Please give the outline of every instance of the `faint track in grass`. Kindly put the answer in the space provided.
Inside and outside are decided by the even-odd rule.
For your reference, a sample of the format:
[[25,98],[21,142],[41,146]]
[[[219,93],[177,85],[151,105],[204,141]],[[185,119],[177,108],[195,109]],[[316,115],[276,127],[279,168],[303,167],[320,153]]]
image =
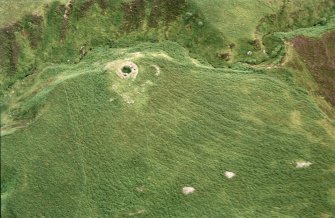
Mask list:
[[[85,167],[85,160],[81,145],[80,146],[78,138],[76,128],[74,125],[73,119],[71,114],[72,112],[71,107],[69,101],[68,94],[66,89],[65,87],[64,91],[66,98],[68,109],[68,110],[71,126],[73,130],[75,137],[77,147],[79,152],[80,152],[79,156],[81,163],[82,170],[84,182],[83,183],[84,185],[82,195],[84,195],[86,191],[87,183],[87,177]],[[81,200],[78,200],[78,204],[77,208],[79,208],[81,203]],[[82,198],[83,197],[79,198],[82,199]]]

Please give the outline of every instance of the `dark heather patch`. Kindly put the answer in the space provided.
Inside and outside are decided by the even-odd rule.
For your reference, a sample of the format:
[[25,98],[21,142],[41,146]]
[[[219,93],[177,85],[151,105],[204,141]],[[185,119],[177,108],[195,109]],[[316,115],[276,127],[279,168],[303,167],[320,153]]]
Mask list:
[[[64,17],[63,22],[61,29],[61,42],[65,42],[64,41],[66,37],[66,35],[68,28],[69,21],[68,18],[65,18]],[[64,10],[65,12],[65,7]]]
[[335,42],[335,31],[324,34],[320,39],[309,38],[302,36],[297,37],[291,41],[295,49],[298,53],[302,60],[304,61],[311,72],[314,78],[319,85],[319,90],[322,95],[335,107]]
[[145,18],[145,11],[146,1],[144,0],[134,0],[130,2],[122,4],[122,9],[124,13],[123,22],[121,29],[122,32],[129,32],[133,31],[137,29],[142,25],[143,21]]
[[84,17],[86,12],[93,6],[96,1],[94,0],[86,0],[80,7],[78,17],[80,18]]
[[152,27],[156,27],[158,24],[158,20],[162,20],[166,23],[170,22],[174,20],[180,15],[182,14],[182,12],[186,5],[186,1],[184,0],[171,0],[167,1],[163,0],[154,0],[152,5],[152,9],[149,18],[149,26]]
[[64,7],[64,13],[63,22],[61,30],[61,40],[63,43],[66,37],[66,34],[69,27],[69,17],[72,11],[73,7],[72,3],[70,1],[70,5],[69,3],[68,7]]
[[11,71],[14,72],[17,70],[18,60],[20,52],[20,47],[18,43],[15,40],[11,42],[11,48],[10,57],[11,57],[10,61]]
[[107,9],[108,5],[108,1],[106,0],[98,0],[99,7],[103,10]]
[[0,48],[0,66],[2,66],[6,71],[11,73],[15,73],[17,69],[20,47],[16,40],[15,33],[22,30],[22,25],[18,22],[11,25],[5,27],[0,30],[0,41],[1,39]]
[[65,5],[58,5],[58,2],[56,2],[52,5],[53,7],[48,10],[46,18],[47,23],[46,25],[47,33],[43,35],[43,38],[47,37],[48,39],[48,35],[51,34],[52,38],[59,40],[61,40],[65,37],[67,25],[64,25],[64,21]]
[[23,29],[24,27],[24,32],[30,42],[30,46],[33,48],[36,48],[38,44],[41,40],[42,38],[42,32],[43,18],[42,16],[34,15],[27,15],[22,23]]

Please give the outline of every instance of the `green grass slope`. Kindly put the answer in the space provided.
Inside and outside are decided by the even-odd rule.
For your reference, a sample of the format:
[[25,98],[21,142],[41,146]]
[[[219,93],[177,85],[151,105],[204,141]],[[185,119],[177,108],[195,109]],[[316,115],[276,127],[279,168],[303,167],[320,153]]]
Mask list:
[[[160,43],[146,43],[124,49],[101,47],[95,48],[77,64],[65,64],[50,66],[37,74],[27,77],[13,87],[13,91],[5,96],[6,102],[10,102],[5,110],[8,125],[20,121],[24,128],[15,129],[15,125],[2,132],[1,173],[1,217],[123,217],[132,216],[155,217],[311,217],[334,216],[335,199],[334,172],[335,147],[334,126],[326,119],[306,92],[292,83],[270,76],[260,70],[237,70],[217,68],[201,64],[189,57],[188,51],[173,42]],[[116,60],[131,60],[139,66],[139,73],[135,80],[123,80],[113,71],[105,70],[106,63]],[[314,163],[309,168],[297,169],[294,164],[302,159]],[[192,186],[197,190],[191,195],[185,196],[180,192],[183,186]],[[31,115],[14,108],[37,109],[35,120],[28,119]],[[225,170],[237,173],[230,181],[224,175]],[[12,111],[18,112],[10,117]]]
[[[1,217],[125,217],[132,216],[155,217],[335,217],[335,161],[334,56],[335,0],[262,0],[210,0],[138,0],[0,1],[0,82],[1,136]],[[114,70],[106,68],[128,60],[138,64],[139,72],[135,79],[121,79]],[[186,186],[193,186],[196,190],[192,195],[182,195],[182,188]],[[296,168],[297,161],[307,161],[313,164],[306,168]],[[237,175],[230,180],[224,176],[225,171],[232,171]]]

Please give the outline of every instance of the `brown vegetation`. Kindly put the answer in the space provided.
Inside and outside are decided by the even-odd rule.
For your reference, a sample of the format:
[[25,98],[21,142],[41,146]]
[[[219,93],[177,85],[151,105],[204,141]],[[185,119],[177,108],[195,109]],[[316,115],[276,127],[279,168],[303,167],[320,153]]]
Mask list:
[[169,22],[176,19],[182,12],[186,4],[186,0],[171,0],[167,1],[163,0],[154,0],[152,4],[152,10],[150,14],[149,21],[149,26],[151,27],[155,27],[158,25],[157,21],[162,19],[159,18],[163,18],[164,21]]
[[87,0],[80,6],[80,10],[79,17],[84,17],[85,13],[93,6],[96,1],[94,0]]
[[308,68],[312,74],[314,78],[319,85],[319,91],[325,98],[328,101],[335,107],[335,42],[335,31],[324,34],[320,39],[309,38],[301,36],[297,37],[291,41],[295,49],[298,53],[301,58],[306,64]]
[[146,1],[144,0],[134,0],[128,3],[124,3],[122,4],[122,8],[124,12],[124,22],[121,29],[125,32],[129,32],[133,31],[137,29],[141,26],[143,19],[145,16],[145,7]]
[[229,61],[231,56],[230,53],[218,53],[217,56],[221,59],[227,61]]
[[[9,26],[3,27],[5,28],[0,29],[0,42],[1,40],[0,47],[0,66],[3,67],[9,66],[9,69],[6,70],[9,72],[16,72],[17,68],[19,54],[20,48],[19,44],[16,41],[15,32],[20,30],[23,28],[22,27],[19,22],[18,22]],[[6,61],[10,61],[7,64]]]

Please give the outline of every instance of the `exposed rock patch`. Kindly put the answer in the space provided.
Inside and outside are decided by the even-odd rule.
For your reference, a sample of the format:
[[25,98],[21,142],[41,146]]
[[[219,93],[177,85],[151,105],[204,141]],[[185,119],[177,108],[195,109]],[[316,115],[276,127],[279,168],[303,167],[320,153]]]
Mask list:
[[155,75],[158,76],[159,76],[161,72],[160,67],[156,65],[151,65],[155,68],[156,72]]
[[137,192],[142,193],[145,191],[145,187],[143,186],[139,186],[141,187],[136,187],[136,189],[135,189]]
[[233,172],[227,171],[224,173],[225,177],[228,177],[226,178],[230,179],[236,176],[237,175]]
[[145,211],[146,210],[142,209],[135,212],[127,214],[130,216],[135,216],[145,213]]
[[182,192],[184,195],[188,195],[194,193],[195,189],[196,188],[190,187],[184,187],[182,188]]
[[296,162],[296,168],[306,168],[312,165],[312,163],[311,162],[303,161],[300,161]]

